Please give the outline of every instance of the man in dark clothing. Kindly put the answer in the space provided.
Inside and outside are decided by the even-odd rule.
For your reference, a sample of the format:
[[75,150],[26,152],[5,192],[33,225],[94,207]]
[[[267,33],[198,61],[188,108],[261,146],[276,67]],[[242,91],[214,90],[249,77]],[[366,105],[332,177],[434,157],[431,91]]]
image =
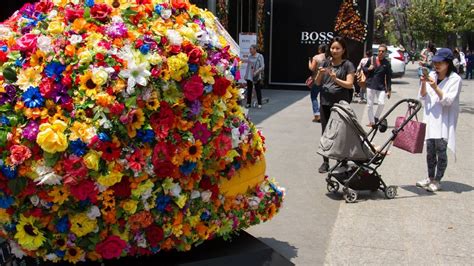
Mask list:
[[[386,94],[389,99],[391,95],[391,81],[392,71],[390,62],[386,59],[387,47],[384,43],[379,46],[377,56],[372,57],[363,68],[363,70],[367,77],[367,96],[368,112],[369,124],[366,126],[372,127],[381,115],[383,110]],[[378,106],[374,117],[373,105],[376,102]]]

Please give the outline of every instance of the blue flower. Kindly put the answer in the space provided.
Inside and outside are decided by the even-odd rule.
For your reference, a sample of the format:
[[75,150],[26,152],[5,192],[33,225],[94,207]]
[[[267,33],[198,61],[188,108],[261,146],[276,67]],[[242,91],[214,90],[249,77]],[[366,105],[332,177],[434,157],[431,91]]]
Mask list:
[[155,12],[159,15],[161,15],[161,11],[163,10],[163,6],[158,4],[158,5],[155,6]]
[[279,189],[278,189],[276,185],[270,182],[269,184],[272,189],[276,192],[278,196],[282,196],[283,194],[283,192]]
[[8,196],[3,196],[1,197],[0,198],[0,208],[5,209],[9,208],[14,202],[14,199],[12,197]]
[[87,145],[79,139],[76,140],[72,141],[71,141],[69,145],[69,147],[72,153],[78,156],[83,156],[87,151]]
[[95,2],[94,4],[94,0],[86,0],[85,3],[85,4],[87,7],[91,7],[94,6]]
[[62,257],[61,258],[65,256],[65,251],[61,250],[56,250],[55,253],[58,257]]
[[209,220],[211,215],[210,216],[210,212],[206,210],[207,211],[202,212],[201,217],[200,215],[201,221],[207,221]]
[[150,45],[148,44],[143,44],[139,49],[141,53],[145,55],[148,54],[148,53],[150,49]]
[[137,131],[137,137],[141,142],[146,143],[151,143],[153,142],[155,138],[155,134],[153,130],[148,129],[142,130],[144,129],[141,129]]
[[9,232],[12,232],[16,230],[16,225],[13,223],[10,223],[3,225],[4,229]]
[[204,91],[207,93],[211,93],[213,90],[213,86],[212,85],[208,85],[204,87]]
[[198,65],[196,64],[189,64],[189,71],[192,73],[196,73],[198,70]]
[[103,142],[107,142],[112,140],[111,139],[106,133],[102,132],[98,134],[99,139]]
[[185,162],[184,164],[179,167],[180,170],[184,175],[188,175],[192,173],[192,172],[195,168],[197,164],[194,162]]
[[54,79],[59,80],[62,73],[65,69],[66,67],[58,62],[52,62],[46,66],[45,71],[46,75],[51,78],[56,78]]
[[241,167],[241,163],[238,161],[234,161],[233,165],[235,169],[235,170],[239,170]]
[[4,46],[0,46],[0,51],[6,52],[8,50],[8,46],[6,45],[2,45]]
[[159,212],[164,213],[165,210],[168,204],[170,203],[171,199],[169,196],[161,196],[156,199],[156,208]]
[[19,59],[16,59],[15,64],[16,66],[21,67],[22,67],[26,60],[21,58],[17,58]]
[[6,116],[2,115],[0,118],[0,125],[5,126],[9,126],[11,125],[10,121]]
[[27,90],[27,91],[23,93],[22,98],[23,101],[26,107],[31,108],[41,107],[44,106],[45,100],[41,94],[40,93],[39,88],[30,86]]
[[69,220],[67,216],[64,216],[60,219],[59,219],[55,226],[57,231],[60,233],[64,233],[68,232],[69,228]]
[[10,168],[9,166],[3,165],[2,165],[0,170],[2,174],[6,177],[7,177],[7,179],[11,180],[15,178],[16,178],[17,174],[17,169],[14,167]]

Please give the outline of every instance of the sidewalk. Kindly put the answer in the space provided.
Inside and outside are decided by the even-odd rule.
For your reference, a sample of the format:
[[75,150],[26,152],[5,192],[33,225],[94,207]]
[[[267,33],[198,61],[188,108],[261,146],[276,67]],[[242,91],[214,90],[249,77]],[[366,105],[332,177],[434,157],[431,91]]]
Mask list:
[[[472,250],[474,246],[474,183],[472,167],[474,160],[473,147],[474,117],[474,81],[463,80],[461,96],[461,110],[457,131],[457,162],[449,152],[448,168],[442,182],[442,192],[430,193],[415,186],[415,182],[426,176],[426,153],[413,155],[393,147],[380,170],[383,178],[387,184],[399,186],[397,198],[391,200],[385,200],[382,193],[362,193],[355,204],[341,204],[326,252],[325,264],[332,265],[362,264],[417,265],[472,265],[474,258]],[[393,85],[394,97],[386,104],[385,111],[392,104],[403,98],[415,98],[417,90],[414,65],[408,65],[407,76]],[[396,116],[403,115],[406,110],[399,110],[398,114],[389,119],[389,125],[393,125]],[[361,125],[367,122],[366,111],[364,111]]]

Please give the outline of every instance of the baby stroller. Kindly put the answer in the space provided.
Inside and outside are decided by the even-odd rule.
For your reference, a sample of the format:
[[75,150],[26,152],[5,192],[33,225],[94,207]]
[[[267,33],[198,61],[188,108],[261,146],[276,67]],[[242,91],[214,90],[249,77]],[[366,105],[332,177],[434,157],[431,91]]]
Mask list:
[[[410,99],[405,99],[398,102],[386,113],[381,117],[367,134],[359,124],[355,113],[347,102],[342,101],[332,107],[330,118],[319,143],[318,153],[329,158],[337,160],[336,165],[331,168],[326,179],[328,192],[335,193],[339,190],[339,184],[343,184],[343,196],[346,202],[352,203],[356,201],[358,195],[356,190],[368,190],[375,191],[380,190],[384,192],[386,198],[393,199],[397,193],[397,186],[387,186],[377,171],[383,162],[389,149],[390,149],[392,142],[407,123],[412,119],[421,108],[421,104],[418,100]],[[398,128],[394,128],[390,137],[381,148],[375,148],[372,143],[378,131],[383,132],[387,129],[386,118],[399,106],[404,103],[407,103],[412,112]]]

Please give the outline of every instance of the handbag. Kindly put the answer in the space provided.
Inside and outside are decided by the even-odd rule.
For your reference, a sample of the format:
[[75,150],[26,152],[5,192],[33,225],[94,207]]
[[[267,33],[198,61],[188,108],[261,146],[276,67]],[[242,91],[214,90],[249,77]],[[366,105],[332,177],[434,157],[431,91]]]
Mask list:
[[311,89],[314,85],[315,80],[314,79],[312,76],[310,76],[306,79],[305,83],[307,87]]
[[[398,134],[394,139],[393,146],[394,146],[411,153],[422,153],[425,138],[426,128],[426,124],[418,121],[418,117],[415,115],[416,120],[412,120],[408,121],[406,125],[402,128],[400,130]],[[408,116],[411,115],[412,110],[410,107],[405,117],[396,117],[395,128],[397,129],[404,123]]]
[[360,86],[358,87],[365,88],[366,86],[366,79],[367,79],[365,74],[360,68],[360,70],[356,72],[356,76],[357,84]]

